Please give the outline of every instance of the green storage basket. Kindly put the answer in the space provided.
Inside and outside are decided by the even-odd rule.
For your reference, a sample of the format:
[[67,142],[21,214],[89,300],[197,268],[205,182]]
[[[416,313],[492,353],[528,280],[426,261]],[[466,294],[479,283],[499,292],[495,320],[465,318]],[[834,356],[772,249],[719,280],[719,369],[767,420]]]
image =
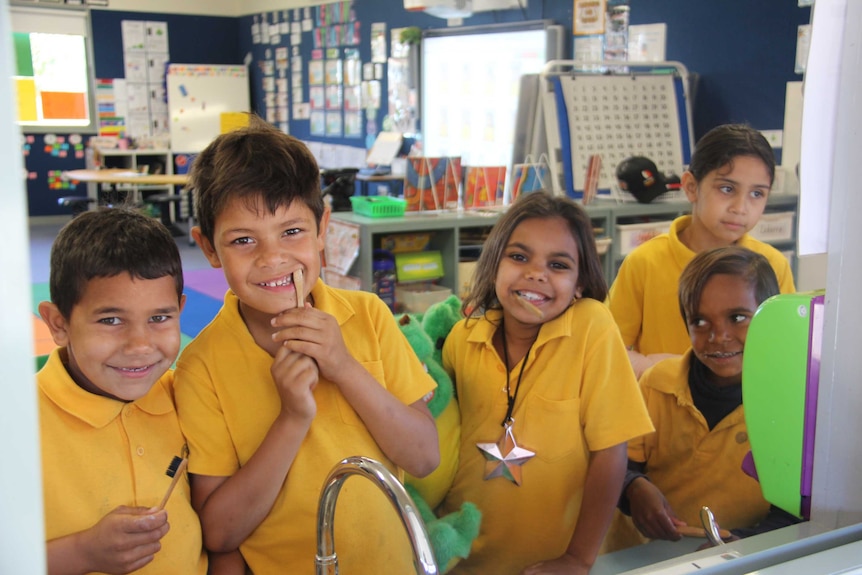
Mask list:
[[350,199],[352,206],[353,212],[364,216],[373,218],[386,217],[399,217],[405,215],[406,205],[406,201],[401,199],[384,196],[351,196]]

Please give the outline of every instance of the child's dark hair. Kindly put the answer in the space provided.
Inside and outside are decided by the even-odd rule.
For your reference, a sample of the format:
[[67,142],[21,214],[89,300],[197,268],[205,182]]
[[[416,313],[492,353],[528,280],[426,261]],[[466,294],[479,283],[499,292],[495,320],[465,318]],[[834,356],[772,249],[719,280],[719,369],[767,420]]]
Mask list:
[[111,277],[126,273],[137,279],[156,279],[169,276],[174,278],[179,302],[183,291],[183,280],[181,259],[176,243],[169,230],[159,221],[134,210],[125,208],[103,208],[93,211],[87,211],[75,217],[61,229],[52,246],[50,261],[50,298],[65,318],[70,318],[73,307],[81,300],[88,282],[93,279]]
[[775,168],[775,159],[773,150],[766,138],[757,130],[745,124],[724,124],[716,127],[709,131],[697,142],[688,171],[699,181],[712,171],[732,163],[737,156],[748,156],[760,159],[768,169],[770,185],[774,182]]
[[762,255],[745,248],[734,246],[728,246],[700,252],[693,258],[682,272],[679,282],[679,303],[682,316],[686,324],[697,315],[704,287],[713,275],[730,275],[739,277],[747,281],[754,291],[755,299],[758,305],[770,297],[780,293],[777,277],[768,260]]
[[578,247],[579,273],[578,283],[582,291],[582,296],[604,301],[607,294],[607,284],[597,251],[590,218],[581,206],[567,197],[554,196],[544,191],[535,191],[519,196],[494,226],[484,245],[474,273],[470,292],[463,302],[462,311],[466,314],[481,315],[485,310],[501,308],[495,289],[497,271],[505,249],[514,230],[524,220],[535,218],[546,219],[559,217],[565,220]]
[[238,198],[250,210],[267,209],[271,215],[279,208],[288,206],[295,200],[299,200],[311,210],[319,226],[324,210],[324,204],[320,190],[320,176],[318,164],[306,145],[296,138],[286,134],[256,116],[251,114],[249,126],[218,136],[195,158],[190,171],[189,185],[195,194],[196,216],[203,236],[212,241],[216,219],[230,202]]

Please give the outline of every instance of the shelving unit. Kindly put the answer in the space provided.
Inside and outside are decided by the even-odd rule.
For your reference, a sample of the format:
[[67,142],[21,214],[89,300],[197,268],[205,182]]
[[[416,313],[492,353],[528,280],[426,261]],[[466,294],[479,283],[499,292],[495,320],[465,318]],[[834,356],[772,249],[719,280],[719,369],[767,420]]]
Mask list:
[[[610,250],[611,256],[611,267],[607,277],[610,284],[613,280],[626,254],[618,226],[637,223],[650,224],[657,224],[665,221],[669,227],[670,222],[677,217],[690,213],[691,204],[687,201],[678,202],[660,202],[647,204],[631,203],[615,204],[612,209],[613,231],[613,239]],[[795,258],[796,240],[796,219],[798,200],[798,195],[780,195],[776,194],[769,197],[764,214],[772,214],[793,212],[789,238],[780,240],[763,239],[784,253],[789,257],[795,278],[796,272]],[[758,233],[753,230],[752,235],[758,239]]]
[[[432,232],[432,236],[427,249],[441,251],[445,274],[439,283],[457,293],[461,280],[458,276],[458,266],[462,247],[474,246],[473,242],[467,241],[462,245],[462,236],[475,236],[475,233],[490,229],[500,216],[500,212],[490,211],[466,211],[459,213],[444,213],[412,214],[398,218],[371,218],[350,212],[336,212],[332,214],[332,219],[359,226],[360,252],[348,275],[360,278],[360,286],[362,290],[371,291],[372,283],[372,251],[380,247],[382,237],[393,234],[406,233]],[[593,222],[594,228],[601,228],[605,234],[611,229],[610,212],[608,208],[590,206],[587,210]],[[608,256],[604,256],[606,273],[609,271],[611,262]]]
[[[461,280],[458,273],[458,264],[462,246],[462,233],[475,232],[479,229],[492,227],[501,214],[495,211],[466,211],[458,213],[443,213],[411,214],[398,218],[371,218],[348,212],[336,212],[332,214],[332,219],[359,226],[360,253],[348,274],[359,278],[361,290],[371,291],[372,281],[372,252],[381,246],[381,238],[390,234],[432,232],[432,237],[427,249],[441,251],[445,275],[439,283],[457,293]],[[690,203],[686,201],[676,202],[658,202],[649,204],[623,203],[603,200],[585,207],[594,228],[603,230],[596,239],[611,239],[610,247],[602,257],[606,277],[610,286],[624,257],[620,248],[618,224],[625,224],[670,221],[679,216],[690,212]],[[796,220],[798,197],[794,195],[771,195],[765,213],[783,213],[792,212],[791,232],[787,239],[768,242],[792,258],[791,267],[796,275],[795,253],[796,237]],[[464,246],[473,244],[465,242]]]

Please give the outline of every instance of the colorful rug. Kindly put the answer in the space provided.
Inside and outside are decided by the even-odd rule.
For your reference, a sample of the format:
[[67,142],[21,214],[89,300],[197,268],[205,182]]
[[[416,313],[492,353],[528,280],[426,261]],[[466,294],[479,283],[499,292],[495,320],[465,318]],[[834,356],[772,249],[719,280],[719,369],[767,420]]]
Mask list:
[[[215,317],[221,306],[228,287],[221,269],[204,269],[184,272],[184,292],[186,296],[186,303],[180,318],[181,336],[181,350]],[[47,327],[38,316],[38,303],[50,299],[49,287],[46,282],[32,285],[34,350],[36,357],[47,355],[55,346]]]

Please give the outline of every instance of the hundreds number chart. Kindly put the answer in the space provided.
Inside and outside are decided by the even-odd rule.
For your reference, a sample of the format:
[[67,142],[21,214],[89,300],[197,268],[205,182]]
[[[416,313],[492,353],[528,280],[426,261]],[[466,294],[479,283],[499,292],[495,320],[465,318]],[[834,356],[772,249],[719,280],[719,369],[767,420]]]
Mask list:
[[549,136],[549,147],[557,161],[557,181],[569,196],[582,197],[591,155],[602,157],[598,186],[600,193],[608,194],[616,185],[615,169],[618,164],[630,156],[645,156],[653,160],[660,171],[680,175],[690,158],[691,142],[686,108],[679,74],[638,74],[611,76],[590,74],[549,76],[550,86],[546,96],[553,92],[555,118],[546,118],[555,129]]

